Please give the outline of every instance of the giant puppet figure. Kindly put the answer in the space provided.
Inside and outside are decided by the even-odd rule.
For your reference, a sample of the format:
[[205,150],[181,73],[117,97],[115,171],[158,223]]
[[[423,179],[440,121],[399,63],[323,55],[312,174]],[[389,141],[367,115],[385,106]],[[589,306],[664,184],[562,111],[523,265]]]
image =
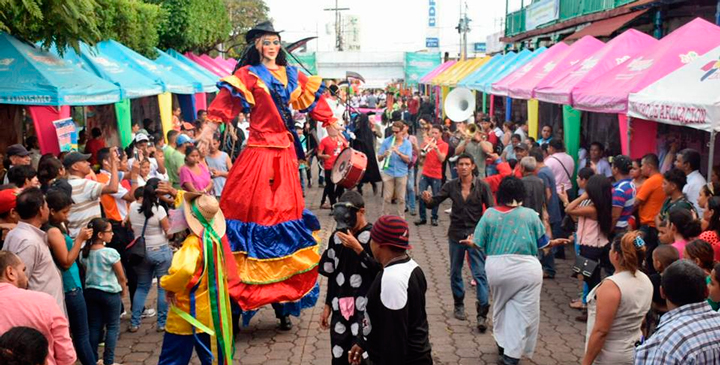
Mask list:
[[292,326],[288,315],[298,316],[301,309],[314,306],[320,291],[317,285],[318,244],[311,232],[320,228],[317,219],[305,209],[298,173],[298,159],[304,159],[295,130],[290,109],[307,113],[326,127],[335,127],[336,120],[323,95],[325,89],[319,76],[307,76],[288,64],[280,42],[280,38],[270,22],[262,22],[246,34],[248,46],[234,73],[219,82],[220,91],[208,109],[209,127],[204,129],[200,139],[200,147],[204,149],[220,123],[229,123],[240,113],[250,114],[250,125],[247,146],[238,158],[229,174],[220,203],[221,208],[227,219],[227,237],[235,257],[242,285],[239,303],[242,309],[245,325],[258,308],[271,303],[282,329],[289,330]]

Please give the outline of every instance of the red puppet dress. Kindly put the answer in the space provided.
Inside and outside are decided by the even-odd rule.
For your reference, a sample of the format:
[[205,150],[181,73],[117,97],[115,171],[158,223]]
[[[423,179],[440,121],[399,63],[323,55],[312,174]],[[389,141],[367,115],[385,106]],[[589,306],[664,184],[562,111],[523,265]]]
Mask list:
[[281,115],[288,112],[288,106],[297,111],[308,112],[312,118],[328,126],[335,121],[333,114],[322,95],[325,89],[319,76],[307,77],[292,66],[270,70],[262,64],[255,66],[244,66],[219,82],[220,91],[208,109],[208,120],[230,123],[239,113],[250,113],[250,130],[247,145],[231,169],[219,204],[227,220],[227,237],[235,257],[242,285],[239,303],[244,312],[245,325],[258,307],[273,303],[277,312],[298,316],[301,309],[314,306],[319,294],[317,283],[318,245],[311,232],[320,228],[317,218],[304,208],[304,201],[298,175],[298,162],[294,141],[292,120],[286,122]]

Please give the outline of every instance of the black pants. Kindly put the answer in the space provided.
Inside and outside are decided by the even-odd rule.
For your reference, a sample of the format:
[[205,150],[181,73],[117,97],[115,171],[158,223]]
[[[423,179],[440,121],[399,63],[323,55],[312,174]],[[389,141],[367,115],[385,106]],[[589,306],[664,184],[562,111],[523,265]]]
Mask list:
[[325,170],[325,184],[322,202],[320,203],[324,203],[324,197],[327,196],[330,201],[330,205],[334,205],[339,197],[344,193],[344,187],[334,184],[331,179],[332,170]]
[[646,246],[644,268],[645,274],[650,275],[656,273],[653,263],[652,254],[653,256],[654,249],[658,247],[658,230],[654,227],[643,225],[639,229],[643,234],[643,238],[645,242]]
[[590,277],[583,276],[584,281],[588,286],[588,290],[591,290],[601,282],[601,269],[610,265],[609,258],[609,252],[610,244],[607,244],[603,247],[589,247],[591,246],[580,245],[580,255],[586,258],[599,262],[596,268]]
[[137,276],[134,269],[129,263],[124,254],[125,252],[125,248],[134,238],[133,232],[123,225],[122,222],[114,221],[110,221],[114,235],[110,243],[108,243],[108,247],[114,248],[123,257],[122,264],[126,274],[127,279],[127,283],[131,304],[137,287]]

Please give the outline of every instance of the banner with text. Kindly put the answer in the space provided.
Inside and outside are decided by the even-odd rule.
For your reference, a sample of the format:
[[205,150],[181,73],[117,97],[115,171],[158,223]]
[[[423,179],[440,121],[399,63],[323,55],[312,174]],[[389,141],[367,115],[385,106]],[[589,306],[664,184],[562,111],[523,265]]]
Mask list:
[[441,55],[439,52],[429,53],[420,53],[406,52],[404,65],[405,83],[408,86],[416,86],[420,78],[440,65],[441,61]]
[[60,149],[61,152],[78,151],[78,135],[76,126],[71,118],[64,118],[57,120],[53,121],[53,125],[55,128]]
[[439,36],[438,19],[437,4],[439,0],[428,0],[428,14],[426,26],[426,47],[431,49],[435,48],[439,48]]
[[526,31],[533,30],[538,26],[559,19],[559,0],[538,0],[529,5],[526,9]]

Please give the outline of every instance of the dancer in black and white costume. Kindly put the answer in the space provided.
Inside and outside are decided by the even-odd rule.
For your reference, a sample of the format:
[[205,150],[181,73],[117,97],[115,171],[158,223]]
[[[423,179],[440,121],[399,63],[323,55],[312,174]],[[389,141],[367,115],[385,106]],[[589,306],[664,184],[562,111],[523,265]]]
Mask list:
[[374,225],[371,231],[371,248],[374,256],[383,267],[383,271],[374,279],[367,293],[367,306],[362,331],[358,338],[358,343],[349,351],[348,360],[351,364],[360,364],[368,358],[372,365],[398,365],[403,364],[424,365],[433,363],[428,335],[429,330],[425,305],[425,296],[427,284],[423,271],[414,260],[409,257],[406,250],[410,249],[407,222],[398,216],[382,216]]

